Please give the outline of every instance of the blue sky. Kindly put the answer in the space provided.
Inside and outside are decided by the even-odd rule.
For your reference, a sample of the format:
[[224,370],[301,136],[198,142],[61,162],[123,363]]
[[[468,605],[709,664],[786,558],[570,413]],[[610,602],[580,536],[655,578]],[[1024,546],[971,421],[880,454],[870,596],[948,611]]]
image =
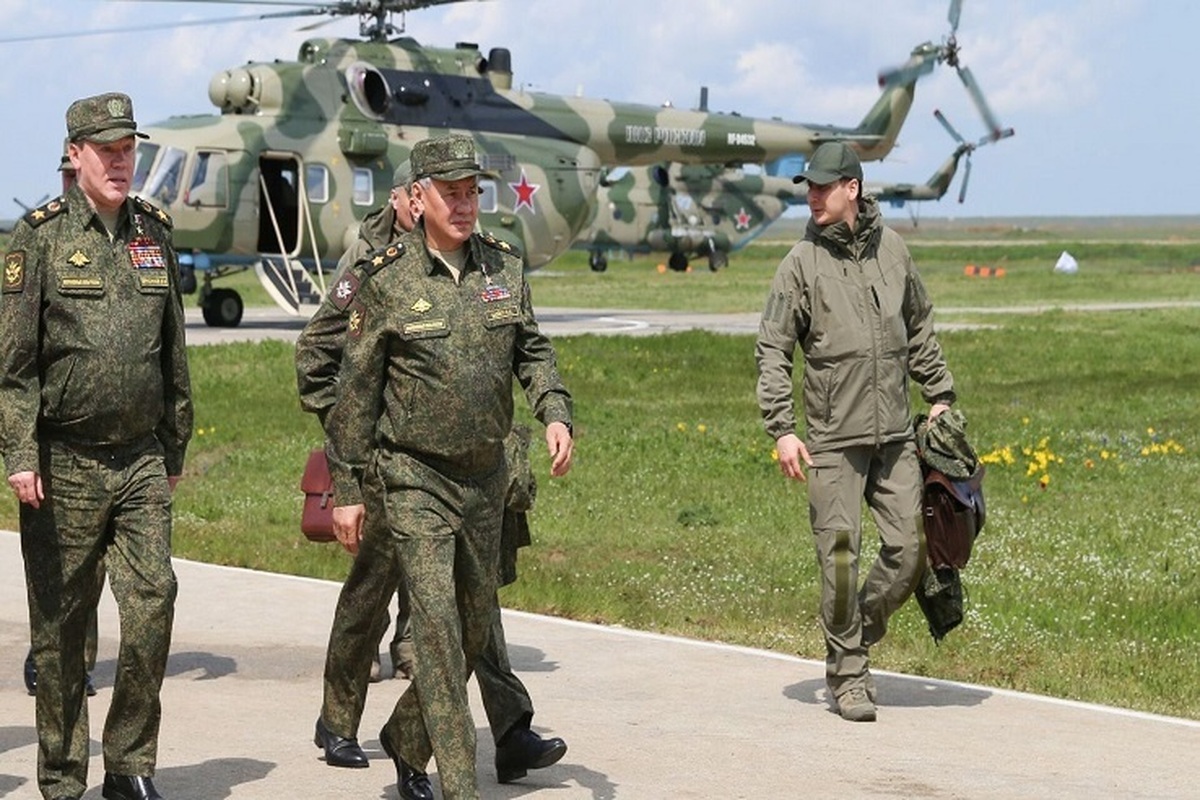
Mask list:
[[[921,207],[923,216],[1192,215],[1200,213],[1200,176],[1196,147],[1200,90],[1194,63],[1200,4],[1180,0],[965,0],[958,35],[963,62],[970,66],[1003,125],[1015,127],[1017,136],[976,152],[966,204],[956,203],[957,183],[943,201]],[[489,0],[433,8],[407,15],[408,33],[423,42],[447,46],[462,40],[511,49],[516,83],[537,90],[693,108],[701,85],[708,85],[710,109],[803,122],[854,125],[877,97],[876,73],[905,59],[914,45],[946,35],[948,0],[868,0],[840,3],[782,0]],[[207,85],[213,72],[253,60],[292,59],[305,37],[357,35],[357,21],[345,18],[308,33],[296,30],[314,18],[248,22],[162,31],[0,44],[0,107],[7,109],[0,217],[17,216],[14,196],[31,203],[54,191],[65,108],[76,98],[113,89],[131,93],[139,122],[145,125],[175,114],[210,113]],[[272,9],[252,5],[104,0],[0,0],[0,36],[12,37],[251,14]],[[865,165],[868,180],[924,181],[955,146],[931,113],[939,107],[967,139],[983,135],[981,123],[953,70],[943,66],[919,84],[915,104],[897,147],[885,162]]]

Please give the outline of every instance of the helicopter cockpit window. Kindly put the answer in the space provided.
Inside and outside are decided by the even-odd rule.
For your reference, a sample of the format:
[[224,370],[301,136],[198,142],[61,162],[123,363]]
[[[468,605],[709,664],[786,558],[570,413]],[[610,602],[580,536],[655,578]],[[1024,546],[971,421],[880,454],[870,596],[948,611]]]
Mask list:
[[146,183],[152,165],[162,146],[143,141],[139,141],[136,147],[134,175],[131,187],[131,191],[135,193],[141,192]]
[[480,180],[478,183],[480,193],[479,202],[479,211],[482,213],[493,213],[497,211],[498,207],[498,190],[495,182],[491,180]]
[[162,205],[169,205],[174,202],[178,195],[181,175],[186,157],[186,153],[181,149],[169,147],[158,161],[147,182],[145,193],[147,198]]
[[355,168],[353,172],[353,204],[361,206],[369,206],[374,204],[373,173],[370,169]]
[[305,182],[307,199],[311,202],[320,203],[329,202],[329,171],[326,166],[319,164],[307,164],[306,169]]
[[223,151],[206,152],[202,151],[197,154],[191,179],[185,197],[185,205],[197,207],[224,207],[228,205],[228,155]]

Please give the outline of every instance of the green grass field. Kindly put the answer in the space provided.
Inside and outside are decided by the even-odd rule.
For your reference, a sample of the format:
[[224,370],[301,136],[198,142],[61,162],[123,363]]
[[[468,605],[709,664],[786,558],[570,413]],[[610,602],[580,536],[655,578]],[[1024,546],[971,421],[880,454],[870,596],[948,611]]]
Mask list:
[[[1200,719],[1200,461],[1200,308],[985,315],[994,329],[946,332],[943,339],[975,447],[988,460],[988,520],[963,579],[969,594],[967,621],[935,647],[914,602],[899,611],[887,639],[872,651],[875,667]],[[688,333],[635,339],[582,336],[556,340],[563,375],[576,398],[577,463],[566,478],[549,481],[544,451],[536,452],[540,483],[532,547],[522,552],[520,580],[501,594],[508,607],[824,658],[815,612],[818,593],[804,487],[780,477],[754,401],[753,337]],[[175,552],[184,558],[334,579],[344,576],[348,557],[334,546],[309,544],[298,533],[300,471],[308,449],[321,443],[318,426],[297,407],[290,344],[267,342],[192,349],[197,431],[176,500]],[[943,309],[1140,300],[1200,300],[1196,245],[1067,244],[1082,266],[1077,276],[1053,275],[1051,268],[1063,246],[990,244],[913,248],[936,303]],[[607,274],[590,274],[582,256],[572,255],[532,278],[538,305],[756,311],[783,246],[765,246],[736,255],[727,271],[659,275],[651,261],[613,262]],[[1005,278],[969,278],[961,274],[964,261],[1006,263]],[[0,503],[0,524],[15,525],[15,506],[7,494]],[[953,312],[938,319],[973,320],[975,312]]]

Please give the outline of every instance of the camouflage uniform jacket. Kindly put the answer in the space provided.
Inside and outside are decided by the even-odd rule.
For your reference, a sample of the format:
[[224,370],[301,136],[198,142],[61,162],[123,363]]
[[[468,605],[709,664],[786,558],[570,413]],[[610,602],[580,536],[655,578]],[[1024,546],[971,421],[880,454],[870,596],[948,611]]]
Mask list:
[[387,248],[399,252],[370,259],[389,261],[359,288],[349,303],[349,321],[336,403],[326,422],[330,462],[339,506],[361,503],[360,480],[374,450],[405,452],[457,480],[489,472],[504,459],[503,441],[512,427],[514,373],[522,386],[536,417],[544,424],[571,420],[571,398],[560,380],[551,343],[537,328],[520,259],[506,244],[476,233],[467,241],[467,259],[459,284],[425,246],[422,225]]
[[295,360],[300,404],[305,411],[317,414],[322,426],[336,399],[338,370],[340,366],[347,323],[346,314],[347,300],[374,269],[371,261],[362,259],[395,239],[395,212],[389,202],[364,218],[355,241],[339,260],[327,297],[307,324],[297,340]]
[[855,232],[842,222],[822,227],[810,219],[804,239],[796,244],[779,264],[761,321],[756,346],[759,375],[757,393],[766,431],[774,439],[795,431],[792,370],[795,347],[799,344],[804,354],[803,399],[807,429],[805,441],[810,452],[904,440],[913,436],[908,385],[909,376],[918,383],[926,401],[954,401],[953,382],[934,331],[932,305],[906,246],[898,234],[884,226],[875,200],[862,200]]
[[170,241],[169,218],[148,203],[128,198],[118,212],[117,229],[112,239],[76,184],[65,195],[27,214],[15,227],[6,259],[0,314],[0,339],[5,343],[0,359],[0,444],[9,474],[39,470],[39,438],[46,437],[87,445],[129,445],[154,434],[163,447],[168,475],[181,474],[193,416],[185,343],[185,319],[178,284],[178,263]]

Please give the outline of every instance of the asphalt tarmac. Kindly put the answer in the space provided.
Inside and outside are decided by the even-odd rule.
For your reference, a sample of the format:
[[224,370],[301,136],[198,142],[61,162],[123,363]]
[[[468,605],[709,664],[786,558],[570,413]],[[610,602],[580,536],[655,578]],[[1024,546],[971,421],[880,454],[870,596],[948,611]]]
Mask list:
[[[565,800],[648,800],[835,797],[853,799],[1196,798],[1200,793],[1200,723],[914,676],[878,672],[879,718],[875,723],[845,723],[826,702],[822,664],[780,654],[514,612],[504,612],[513,666],[535,700],[535,730],[565,738],[570,748],[561,762],[509,785],[495,783],[494,751],[477,693],[472,689],[482,798]],[[368,770],[327,767],[311,739],[321,700],[323,653],[339,586],[335,583],[175,560],[179,586],[173,644],[163,694],[163,714],[156,785],[168,800],[262,800],[284,798],[396,798],[395,771],[379,746],[377,734],[406,682],[389,679],[370,687],[360,738],[371,760]],[[25,693],[20,674],[29,636],[18,536],[0,533],[0,798],[35,800],[37,751],[33,699]],[[99,739],[113,684],[119,622],[108,590],[101,603],[97,696],[89,700],[92,734],[88,800],[98,800],[104,770]]]
[[[677,311],[536,307],[535,311],[541,330],[550,337],[588,334],[642,336],[693,330],[735,334],[757,334],[760,314],[756,312],[723,314]],[[275,307],[254,307],[245,309],[242,323],[236,328],[212,328],[203,323],[200,308],[190,305],[186,308],[188,345],[196,345],[274,339],[294,342],[305,324],[306,318],[290,315]],[[938,309],[937,331],[959,329],[995,327],[985,323],[967,323],[947,321],[961,315],[981,316],[1007,314],[1041,313],[1054,309],[1069,311],[1123,311],[1166,308],[1193,308],[1200,305],[1193,301],[1110,303]]]
[[[711,314],[687,312],[558,308],[537,308],[536,312],[540,329],[550,337],[585,334],[614,335],[650,335],[687,330],[703,329],[716,332],[753,334],[758,330],[759,313],[727,314]],[[237,328],[211,328],[204,323],[199,308],[190,305],[186,308],[188,345],[196,345],[274,339],[294,342],[305,324],[306,318],[290,315],[275,307],[254,307],[245,309],[243,320]]]

